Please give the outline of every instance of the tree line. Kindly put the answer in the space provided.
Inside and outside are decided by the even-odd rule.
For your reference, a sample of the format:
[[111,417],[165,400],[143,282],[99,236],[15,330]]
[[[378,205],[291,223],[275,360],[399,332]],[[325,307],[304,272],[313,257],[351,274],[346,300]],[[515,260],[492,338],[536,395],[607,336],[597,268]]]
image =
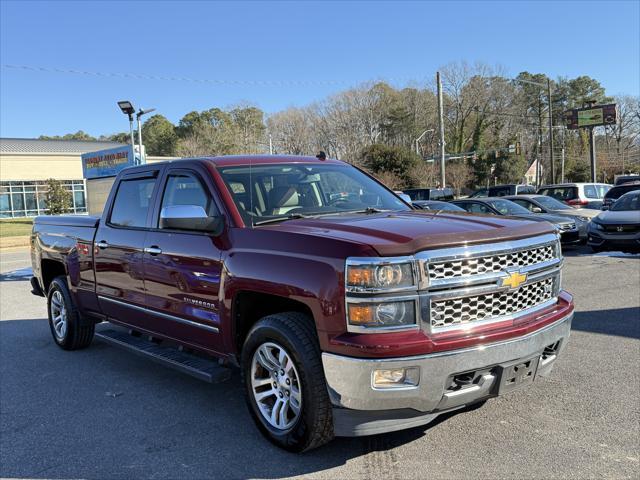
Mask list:
[[[160,114],[150,117],[142,126],[143,140],[149,155],[168,156],[185,156],[268,153],[271,143],[274,153],[311,155],[321,150],[329,155],[369,169],[393,188],[436,185],[439,176],[437,167],[438,137],[437,101],[434,84],[397,88],[383,82],[373,82],[349,89],[307,106],[290,108],[268,115],[256,106],[248,105],[189,112],[176,125]],[[556,179],[560,180],[561,161],[563,157],[565,180],[584,181],[589,179],[588,135],[585,130],[571,131],[563,129],[563,111],[584,106],[589,101],[600,103],[617,102],[619,109],[618,124],[597,129],[598,178],[611,181],[616,173],[640,169],[640,97],[631,95],[609,97],[600,82],[588,76],[551,79],[551,99],[547,94],[545,74],[522,72],[515,78],[508,78],[500,69],[481,64],[470,65],[464,62],[447,65],[442,70],[446,153],[453,158],[447,160],[447,183],[458,190],[496,183],[523,182],[526,171],[535,160],[540,160],[544,182],[550,182],[548,108],[551,103],[553,115],[554,158],[556,162]],[[130,136],[125,132],[99,138],[127,143]],[[86,133],[79,132],[61,138],[92,139]]]

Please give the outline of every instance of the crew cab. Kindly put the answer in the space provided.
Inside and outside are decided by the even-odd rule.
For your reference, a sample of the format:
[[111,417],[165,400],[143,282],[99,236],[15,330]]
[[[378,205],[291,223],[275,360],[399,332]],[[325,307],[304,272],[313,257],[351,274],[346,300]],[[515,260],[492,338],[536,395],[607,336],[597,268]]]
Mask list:
[[444,412],[455,411],[532,383],[537,378],[548,375],[568,340],[574,307],[572,297],[561,288],[562,256],[558,234],[551,224],[504,217],[475,217],[465,213],[417,211],[366,173],[338,160],[296,156],[231,156],[180,160],[132,167],[118,173],[101,217],[49,216],[35,218],[31,239],[33,293],[47,297],[49,323],[54,342],[66,351],[88,347],[95,337],[209,381],[224,381],[230,368],[239,368],[249,411],[259,430],[279,447],[298,452],[318,447],[335,437],[369,435],[426,424]]

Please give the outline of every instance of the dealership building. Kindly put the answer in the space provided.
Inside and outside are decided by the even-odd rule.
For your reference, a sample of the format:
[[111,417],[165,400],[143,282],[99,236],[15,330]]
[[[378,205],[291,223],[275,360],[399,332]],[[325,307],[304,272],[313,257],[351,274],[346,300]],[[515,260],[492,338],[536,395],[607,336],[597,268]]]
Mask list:
[[[45,198],[47,180],[52,178],[61,181],[65,188],[72,193],[72,206],[69,213],[81,214],[98,212],[90,211],[88,204],[87,182],[83,176],[82,155],[93,152],[126,146],[120,143],[105,141],[54,140],[11,138],[0,138],[0,218],[29,217],[45,214],[46,207]],[[169,159],[162,157],[147,157],[148,163]],[[110,187],[109,181],[104,187]]]

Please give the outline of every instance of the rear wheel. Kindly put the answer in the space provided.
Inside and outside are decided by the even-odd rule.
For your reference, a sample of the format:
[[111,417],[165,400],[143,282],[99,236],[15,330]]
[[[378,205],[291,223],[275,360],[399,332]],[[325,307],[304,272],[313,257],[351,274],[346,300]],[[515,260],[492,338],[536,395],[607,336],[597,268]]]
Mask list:
[[244,345],[242,355],[242,369],[244,389],[249,410],[260,431],[273,443],[289,451],[300,452],[321,446],[333,438],[333,424],[329,399],[321,361],[321,354],[312,321],[308,316],[297,312],[289,312],[264,317],[250,330]]
[[57,345],[66,350],[74,350],[87,347],[93,339],[95,326],[96,325],[92,322],[84,326],[81,317],[72,300],[67,286],[67,282],[65,276],[59,276],[52,280],[49,288],[48,297],[48,316],[51,333]]

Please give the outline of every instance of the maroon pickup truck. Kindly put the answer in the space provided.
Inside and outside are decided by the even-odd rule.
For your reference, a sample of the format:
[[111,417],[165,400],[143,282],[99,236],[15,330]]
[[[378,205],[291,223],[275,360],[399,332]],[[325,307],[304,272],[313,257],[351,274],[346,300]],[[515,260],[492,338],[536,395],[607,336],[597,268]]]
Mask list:
[[442,413],[460,409],[533,382],[535,378],[548,374],[568,339],[573,312],[572,297],[561,289],[562,256],[557,232],[548,224],[510,218],[441,211],[416,211],[366,173],[341,161],[293,156],[238,156],[181,160],[129,168],[118,174],[101,218],[74,216],[36,218],[32,235],[33,293],[47,297],[49,322],[54,341],[66,351],[87,347],[94,336],[208,381],[221,381],[233,366],[239,367],[249,410],[259,429],[274,443],[291,451],[303,451],[322,445],[335,436],[369,435],[426,424]]

